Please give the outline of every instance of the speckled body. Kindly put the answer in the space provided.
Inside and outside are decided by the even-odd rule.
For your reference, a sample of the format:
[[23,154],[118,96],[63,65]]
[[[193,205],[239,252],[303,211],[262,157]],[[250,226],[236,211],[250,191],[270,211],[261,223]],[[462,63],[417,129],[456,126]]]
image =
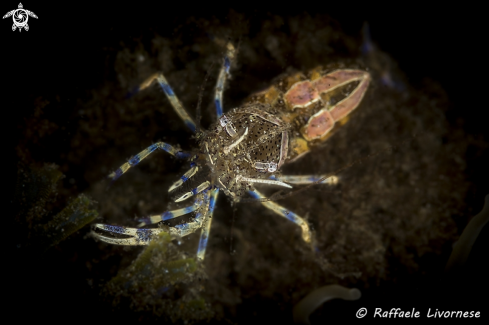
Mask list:
[[243,106],[233,109],[201,135],[200,150],[212,174],[225,192],[235,198],[241,196],[253,186],[241,178],[268,179],[285,163],[294,160],[307,153],[313,146],[324,141],[340,126],[346,123],[348,116],[361,102],[370,82],[370,76],[367,71],[347,69],[327,69],[319,67],[305,74],[299,73],[279,77],[271,87],[264,91],[250,97]]
[[[267,104],[255,102],[230,111],[226,116],[230,124],[235,126],[238,134],[243,133],[247,129],[247,136],[227,153],[226,148],[236,141],[219,122],[211,126],[200,141],[200,151],[204,153],[207,165],[211,168],[213,174],[228,195],[235,196],[242,196],[246,190],[251,190],[251,185],[245,181],[240,181],[239,177],[262,179],[268,179],[276,169],[281,167],[287,158],[289,133],[292,127],[278,118],[276,109]],[[277,168],[256,168],[265,164],[276,164]]]

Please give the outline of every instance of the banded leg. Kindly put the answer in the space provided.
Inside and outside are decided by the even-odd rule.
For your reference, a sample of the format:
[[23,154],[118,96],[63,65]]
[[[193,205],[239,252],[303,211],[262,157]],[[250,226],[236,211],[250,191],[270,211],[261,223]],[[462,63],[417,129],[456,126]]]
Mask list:
[[[207,218],[207,214],[209,210],[210,199],[211,195],[209,190],[207,190],[202,193],[204,202],[201,207],[198,211],[196,215],[194,220],[190,222],[177,225],[173,228],[176,230],[174,234],[178,235],[182,237],[186,236],[194,232],[202,227]],[[169,233],[173,233],[171,228]]]
[[208,239],[211,226],[213,213],[218,196],[219,188],[216,188],[212,190],[210,197],[208,211],[206,219],[207,219],[202,230],[201,236],[199,242],[199,246],[197,252],[197,257],[199,260],[203,260],[205,256],[205,252],[207,247]]
[[191,167],[191,169],[186,172],[179,180],[172,184],[173,185],[169,188],[168,192],[171,192],[182,185],[188,180],[192,177],[198,172],[199,168],[199,167],[195,165],[196,166]]
[[150,155],[153,152],[158,149],[163,150],[175,157],[179,159],[183,159],[188,158],[190,154],[181,151],[166,143],[162,142],[158,142],[150,146],[139,153],[132,158],[126,163],[125,163],[114,172],[108,175],[112,182],[116,180],[126,172],[130,168],[135,166]]
[[93,228],[105,231],[111,233],[126,235],[131,236],[126,238],[117,238],[104,235],[99,233],[92,230],[91,232],[92,236],[102,241],[110,244],[130,246],[148,245],[151,240],[155,238],[159,234],[165,230],[161,229],[151,229],[131,228],[127,227],[115,226],[103,224],[95,224]]
[[154,224],[159,222],[169,220],[193,212],[203,205],[204,201],[203,196],[198,196],[192,205],[184,208],[168,211],[166,211],[161,214],[155,215],[145,218],[141,218],[138,227],[141,227],[147,225]]
[[276,185],[285,187],[289,188],[293,187],[275,178],[273,179],[264,179],[252,178],[244,177],[240,175],[239,175],[235,178],[237,183],[238,182],[243,182],[258,183],[272,185]]
[[[108,225],[104,224],[95,224],[93,228],[115,234],[131,236],[127,238],[118,238],[107,236],[92,230],[92,236],[100,240],[111,244],[132,246],[141,245],[148,245],[150,241],[162,232],[169,232],[170,234],[182,237],[186,236],[201,228],[206,219],[210,204],[210,194],[208,190],[202,193],[200,199],[200,203],[201,209],[199,209],[194,221],[178,225],[171,227],[167,230],[159,228],[153,229],[134,228]],[[167,220],[176,217],[175,211],[169,211],[174,215],[170,218],[166,219]],[[164,214],[155,217],[160,217],[169,212],[165,212]]]
[[[304,219],[293,212],[288,210],[272,201],[265,201],[260,203],[264,204],[263,205],[277,214],[293,222],[299,226],[302,230],[302,236],[303,240],[307,243],[311,243],[312,237],[311,232],[307,223]],[[250,191],[247,192],[254,198],[258,199],[262,199],[267,198],[256,190]]]
[[229,73],[230,67],[233,60],[235,56],[235,48],[231,43],[227,43],[226,48],[226,53],[223,61],[223,65],[221,68],[215,90],[215,104],[216,108],[217,118],[220,119],[223,114],[223,103],[222,96],[224,89],[225,83],[230,74]]
[[111,244],[130,246],[135,246],[148,245],[150,241],[156,238],[161,232],[166,232],[176,236],[183,237],[188,235],[203,227],[203,219],[196,220],[169,228],[168,230],[160,228],[153,229],[135,228],[108,225],[104,224],[95,224],[93,228],[115,234],[121,234],[131,236],[126,238],[118,238],[107,236],[92,230],[92,236],[104,242]]
[[173,90],[164,76],[161,72],[152,75],[141,84],[136,91],[140,91],[145,89],[152,85],[155,80],[156,80],[163,90],[176,112],[190,130],[195,134],[196,128],[196,124],[190,116],[186,111],[181,103],[177,97],[174,93]]
[[195,188],[179,197],[174,200],[176,202],[180,202],[185,200],[189,198],[194,195],[198,194],[210,188],[210,183],[209,181],[205,181]]
[[271,179],[292,184],[303,185],[307,185],[315,183],[321,184],[334,185],[338,183],[338,176],[318,175],[281,175],[279,176],[273,176],[269,178]]

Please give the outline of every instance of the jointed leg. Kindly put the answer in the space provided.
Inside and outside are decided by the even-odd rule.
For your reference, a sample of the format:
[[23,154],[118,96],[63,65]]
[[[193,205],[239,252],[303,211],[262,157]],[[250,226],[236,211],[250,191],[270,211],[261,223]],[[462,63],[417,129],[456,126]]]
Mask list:
[[[301,227],[302,231],[302,238],[306,243],[310,243],[312,239],[312,235],[308,225],[306,221],[302,218],[296,214],[288,210],[272,201],[265,201],[261,202],[264,206],[281,216],[286,218]],[[255,198],[260,199],[267,198],[256,190],[248,191],[249,194]]]
[[148,245],[149,241],[156,237],[160,233],[164,231],[163,229],[147,229],[131,228],[118,226],[114,226],[102,224],[95,224],[94,227],[108,232],[131,236],[127,238],[118,238],[106,236],[92,230],[92,236],[104,242],[111,244],[131,246]]
[[206,190],[210,187],[210,182],[208,181],[206,181],[202,183],[195,188],[194,188],[190,191],[185,193],[181,196],[175,199],[175,202],[180,202],[185,200],[189,198],[194,195],[198,194]]
[[196,215],[194,220],[187,223],[177,225],[172,229],[170,231],[174,230],[176,234],[182,237],[186,236],[194,232],[202,227],[204,223],[207,219],[207,214],[209,210],[210,198],[210,190],[206,190],[202,193],[203,197],[203,202],[201,206]]
[[112,233],[131,236],[126,238],[117,238],[104,235],[98,232],[92,231],[92,235],[99,240],[112,244],[129,246],[148,245],[151,240],[156,238],[157,235],[163,232],[167,232],[173,235],[184,237],[194,232],[202,227],[202,220],[197,220],[172,227],[170,226],[168,230],[159,228],[154,229],[134,228],[114,226],[103,224],[95,224],[94,228]]
[[[173,235],[177,235],[183,237],[192,233],[201,228],[207,218],[207,214],[210,208],[211,195],[209,191],[205,191],[197,198],[196,202],[193,206],[179,210],[169,211],[161,215],[153,216],[161,219],[155,222],[161,221],[164,215],[170,214],[172,216],[162,220],[167,220],[178,216],[176,211],[182,211],[186,209],[193,210],[186,212],[189,213],[196,210],[195,206],[201,207],[196,215],[195,220],[190,222],[171,227],[167,230],[158,228],[156,229],[151,229],[133,228],[100,224],[95,224],[94,228],[114,234],[128,235],[132,237],[124,238],[118,238],[107,236],[92,230],[92,235],[99,240],[112,244],[133,246],[140,245],[148,245],[149,241],[153,239],[159,234],[166,231]],[[186,214],[185,213],[181,213],[180,215]],[[212,207],[215,206],[213,202]]]
[[161,141],[150,146],[139,153],[132,158],[126,163],[125,163],[114,172],[107,176],[113,181],[117,180],[121,176],[130,168],[135,166],[141,161],[149,156],[153,152],[157,149],[163,150],[179,159],[183,159],[188,157],[191,155],[176,149],[170,145]]
[[217,116],[218,120],[222,116],[223,112],[223,103],[222,96],[224,89],[224,87],[226,80],[229,76],[229,72],[232,61],[235,56],[235,48],[231,43],[227,43],[226,48],[226,53],[224,59],[223,65],[221,68],[216,86],[215,93],[215,103]]
[[236,181],[239,182],[259,183],[263,184],[274,185],[282,186],[284,187],[291,188],[293,187],[281,181],[276,178],[272,179],[266,179],[252,178],[244,177],[240,175],[236,176]]
[[143,90],[149,87],[156,80],[161,87],[165,93],[171,104],[174,108],[176,112],[184,122],[191,131],[195,133],[196,128],[196,124],[190,116],[186,111],[181,103],[174,93],[173,90],[164,76],[161,72],[154,74],[144,81],[139,87],[138,91]]
[[205,252],[207,247],[208,238],[211,226],[213,213],[218,196],[219,188],[216,188],[212,190],[210,199],[209,204],[209,209],[201,235],[199,242],[199,245],[197,253],[197,259],[203,260],[205,256]]
[[183,208],[169,211],[165,211],[164,213],[140,219],[141,224],[138,224],[138,228],[146,225],[154,224],[159,222],[168,220],[193,212],[203,205],[204,202],[203,197],[199,196],[195,200],[193,205]]
[[318,182],[318,184],[323,184],[334,185],[338,183],[338,176],[332,176],[326,177],[329,175],[281,175],[271,178],[271,179],[287,183],[301,185],[305,185],[312,184]]
[[169,188],[168,192],[171,192],[182,185],[185,182],[192,177],[198,172],[199,168],[198,166],[194,166],[188,171],[177,181]]

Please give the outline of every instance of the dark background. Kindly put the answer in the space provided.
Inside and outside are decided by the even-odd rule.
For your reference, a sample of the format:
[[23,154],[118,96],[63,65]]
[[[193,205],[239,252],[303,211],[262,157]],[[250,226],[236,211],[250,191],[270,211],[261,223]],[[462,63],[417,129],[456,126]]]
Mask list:
[[[171,35],[176,26],[184,24],[190,17],[227,20],[230,9],[226,6],[209,6],[170,2],[155,4],[141,4],[134,2],[128,5],[119,2],[109,6],[91,5],[85,2],[77,4],[60,3],[55,5],[23,2],[24,8],[33,11],[40,19],[29,18],[30,31],[11,32],[12,18],[3,20],[0,30],[2,49],[2,92],[4,157],[9,165],[4,170],[7,176],[6,189],[15,187],[16,154],[14,149],[23,133],[21,128],[26,117],[32,114],[34,107],[33,102],[36,97],[61,95],[64,101],[75,101],[89,97],[89,90],[98,87],[107,79],[114,79],[114,73],[106,62],[112,62],[121,40],[143,37],[149,30],[165,36]],[[426,78],[435,79],[446,91],[451,103],[447,113],[448,121],[454,125],[462,124],[465,132],[488,144],[488,119],[481,118],[482,112],[488,110],[486,77],[488,73],[485,48],[487,39],[485,19],[482,8],[445,6],[431,7],[408,5],[375,6],[350,4],[342,6],[329,3],[321,4],[307,3],[307,9],[299,9],[300,5],[269,6],[251,4],[233,10],[245,14],[250,21],[257,21],[277,15],[288,17],[306,12],[311,15],[326,13],[339,22],[347,35],[359,35],[364,21],[369,23],[373,40],[381,50],[391,55],[414,86],[418,85]],[[467,203],[473,215],[481,210],[485,196],[489,193],[489,180],[486,174],[489,158],[487,151],[469,148],[466,156],[467,162],[466,177],[472,184],[467,195]],[[31,278],[14,278],[19,294],[15,304],[22,304],[22,297],[36,288],[34,283],[43,280],[33,268]],[[5,3],[1,7],[3,14],[17,7],[17,2]],[[69,119],[73,112],[59,112],[58,120]],[[73,294],[62,299],[77,300],[76,288],[72,289]],[[396,294],[395,288],[377,295]],[[39,307],[49,308],[49,304],[39,300]],[[7,253],[16,253],[11,244]],[[83,184],[78,189],[83,192]],[[53,292],[60,289],[55,286]]]

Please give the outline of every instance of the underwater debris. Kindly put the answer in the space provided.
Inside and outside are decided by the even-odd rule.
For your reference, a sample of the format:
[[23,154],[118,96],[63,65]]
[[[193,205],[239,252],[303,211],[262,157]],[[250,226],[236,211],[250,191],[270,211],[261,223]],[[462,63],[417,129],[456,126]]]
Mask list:
[[361,296],[361,292],[355,288],[349,289],[339,285],[328,285],[319,288],[311,292],[295,305],[293,309],[293,318],[295,323],[302,324],[310,324],[309,317],[316,309],[324,303],[332,299],[355,300],[359,299]]
[[460,272],[467,261],[474,245],[480,233],[489,220],[489,195],[486,195],[483,209],[475,216],[471,220],[467,225],[456,243],[454,244],[452,253],[445,268],[445,272],[455,273]]
[[[91,209],[92,201],[89,197],[81,193],[76,199],[71,199],[65,208],[59,213],[54,216],[52,220],[45,224],[42,224],[35,227],[35,231],[44,243],[44,249],[46,249],[57,244],[81,228],[90,223],[98,216],[98,211]],[[47,234],[44,237],[43,233]]]
[[183,320],[189,322],[209,319],[215,315],[200,293],[205,289],[200,281],[206,277],[201,264],[197,262],[195,258],[187,258],[172,242],[172,238],[170,234],[163,232],[157,236],[129,267],[119,272],[105,287],[105,297],[112,301],[113,306],[125,306],[124,300],[128,302],[131,309],[135,311],[152,311],[154,316],[166,318],[172,322]]
[[75,232],[93,221],[98,216],[98,212],[92,208],[94,202],[88,196],[81,194],[75,198],[70,198],[64,208],[61,200],[57,198],[58,194],[57,183],[64,177],[55,164],[46,164],[39,168],[33,165],[28,167],[20,165],[18,171],[17,183],[14,200],[18,207],[16,219],[19,231],[24,233],[24,241],[23,246],[30,246],[33,250],[43,252],[62,241]]
[[18,211],[16,217],[16,221],[21,223],[26,222],[30,224],[40,221],[48,213],[45,208],[47,204],[55,200],[57,194],[56,183],[63,178],[63,174],[59,171],[57,166],[53,164],[47,164],[39,168],[32,165],[27,167],[21,164],[18,166],[17,179],[17,183],[14,196],[14,201],[18,207]]

